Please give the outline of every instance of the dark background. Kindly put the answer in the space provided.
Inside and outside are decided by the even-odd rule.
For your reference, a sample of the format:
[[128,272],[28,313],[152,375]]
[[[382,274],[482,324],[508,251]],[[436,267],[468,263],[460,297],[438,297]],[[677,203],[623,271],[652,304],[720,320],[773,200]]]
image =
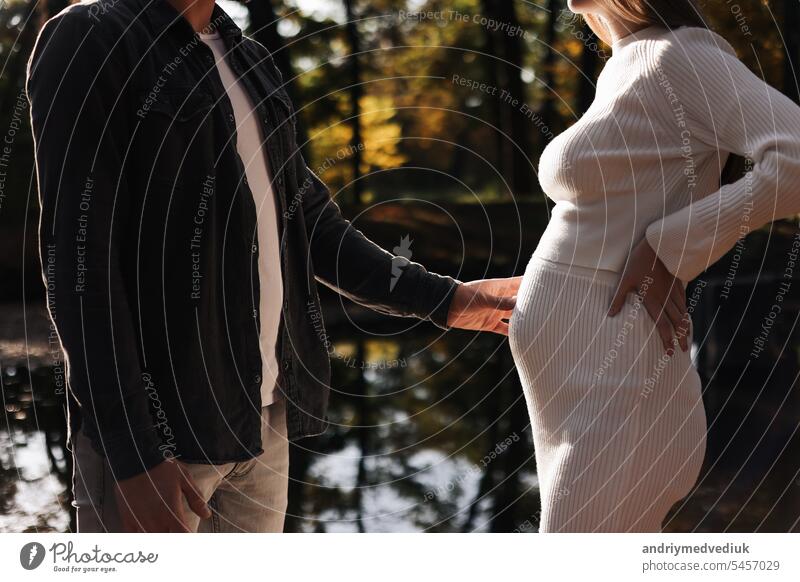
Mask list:
[[[308,162],[330,186],[345,214],[372,238],[391,251],[408,235],[413,260],[462,280],[521,274],[547,221],[549,209],[535,177],[539,155],[550,139],[574,122],[592,101],[596,77],[610,51],[591,36],[581,21],[563,13],[564,0],[511,1],[255,0],[220,2],[249,33],[272,50],[299,111],[301,140]],[[526,409],[506,341],[498,336],[441,331],[425,323],[385,318],[323,292],[326,326],[335,349],[331,428],[325,435],[297,443],[292,449],[289,531],[537,531],[539,510],[536,471]],[[705,469],[692,496],[675,507],[665,527],[670,531],[800,531],[800,391],[797,386],[799,281],[779,291],[797,222],[784,221],[752,234],[688,291],[699,299],[694,313],[697,364],[703,378],[710,437]],[[4,413],[0,422],[0,531],[68,530],[73,524],[67,495],[71,468],[64,448],[63,365],[45,312],[36,243],[38,209],[27,104],[23,91],[25,65],[42,22],[68,4],[63,1],[7,0],[0,9],[0,128],[9,152],[0,165],[0,363]],[[800,64],[800,4],[797,0],[705,2],[709,24],[729,41],[755,73],[797,101],[796,67]],[[778,294],[784,298],[762,353],[751,352]],[[497,89],[471,89],[454,81],[454,75]],[[413,14],[440,11],[425,20]]]

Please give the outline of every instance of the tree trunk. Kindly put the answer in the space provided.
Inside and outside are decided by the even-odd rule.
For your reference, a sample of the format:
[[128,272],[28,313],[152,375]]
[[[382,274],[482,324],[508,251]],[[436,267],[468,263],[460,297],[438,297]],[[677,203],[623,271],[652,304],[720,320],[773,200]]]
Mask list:
[[[493,118],[492,122],[496,129],[493,133],[495,139],[494,148],[496,153],[495,164],[503,178],[509,180],[513,173],[513,160],[510,152],[508,140],[504,135],[510,135],[503,113],[504,107],[500,98],[495,96],[491,100],[491,106]],[[498,61],[487,57],[486,62],[486,79],[492,87],[498,88],[502,87],[501,77],[498,73],[499,67]],[[501,57],[502,53],[496,46],[495,35],[485,28],[484,33],[484,50],[487,54]],[[488,10],[489,1],[483,0],[484,11]],[[498,188],[503,188],[502,183],[498,183]]]
[[360,103],[363,92],[361,83],[362,75],[360,60],[360,40],[355,20],[354,0],[344,0],[346,15],[346,35],[351,54],[350,59],[350,85],[349,90],[351,106],[351,126],[352,130],[351,147],[352,179],[352,196],[354,204],[361,204],[363,200],[363,183],[361,179],[362,145],[361,122],[361,110]]
[[371,409],[367,384],[364,374],[364,368],[363,364],[365,357],[364,340],[359,338],[357,346],[356,361],[359,367],[357,379],[355,383],[356,405],[358,426],[353,429],[356,433],[356,438],[360,452],[357,468],[356,484],[353,493],[356,512],[356,525],[359,533],[365,533],[364,516],[364,502],[363,493],[369,482],[369,477],[365,459],[371,454],[370,441],[370,427],[372,423]]
[[488,65],[495,70],[490,73],[499,90],[494,97],[499,103],[500,128],[504,134],[500,151],[502,161],[501,168],[514,196],[528,196],[533,192],[534,170],[529,158],[530,148],[530,135],[534,127],[531,118],[526,115],[526,91],[521,75],[523,63],[523,53],[521,41],[522,30],[517,17],[514,2],[510,0],[482,0],[483,9],[487,17],[503,25],[494,31],[485,29],[487,51],[499,58]]
[[549,143],[550,137],[555,131],[555,94],[556,90],[555,69],[555,59],[556,23],[558,19],[558,14],[562,4],[561,0],[548,0],[547,4],[548,16],[547,25],[543,35],[546,46],[546,52],[541,65],[544,72],[544,77],[547,91],[541,109],[541,117],[543,122],[552,132],[548,135],[542,134],[542,149]]

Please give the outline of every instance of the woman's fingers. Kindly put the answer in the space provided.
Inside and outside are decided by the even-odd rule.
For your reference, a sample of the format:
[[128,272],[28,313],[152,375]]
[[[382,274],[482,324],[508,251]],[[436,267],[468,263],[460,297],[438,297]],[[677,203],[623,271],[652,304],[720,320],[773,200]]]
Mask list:
[[675,304],[671,298],[668,298],[664,306],[664,310],[674,331],[674,334],[677,339],[682,350],[687,352],[688,348],[688,343],[687,336],[685,332],[685,314]]
[[679,309],[684,313],[687,311],[686,302],[686,296],[684,287],[680,279],[674,278],[670,290],[670,297]]
[[[673,338],[677,338],[682,350],[687,352],[688,346],[687,314],[684,305],[681,301],[686,299],[681,284],[677,279],[672,286],[675,292],[662,299],[655,294],[652,286],[646,293],[640,293],[646,310],[654,322],[658,333],[666,351],[672,350],[673,345]],[[637,290],[636,286],[632,285],[623,278],[620,282],[607,314],[612,317],[621,311],[624,305],[628,294]]]
[[680,315],[680,320],[676,328],[676,336],[683,351],[688,351],[689,347],[689,338],[691,327],[691,320],[689,314],[685,310],[681,310],[679,306],[675,305],[670,298],[671,308],[673,310]]
[[676,332],[676,336],[683,351],[688,351],[688,337],[691,323],[686,304],[686,295],[684,285],[678,278],[672,280],[667,306],[673,326]]
[[628,281],[624,275],[618,286],[608,311],[608,316],[613,317],[621,310],[624,305],[627,295],[636,289],[635,285]]
[[667,352],[672,349],[673,333],[673,328],[664,308],[664,302],[656,300],[652,293],[648,293],[643,296],[643,301],[646,310],[655,323],[656,329]]

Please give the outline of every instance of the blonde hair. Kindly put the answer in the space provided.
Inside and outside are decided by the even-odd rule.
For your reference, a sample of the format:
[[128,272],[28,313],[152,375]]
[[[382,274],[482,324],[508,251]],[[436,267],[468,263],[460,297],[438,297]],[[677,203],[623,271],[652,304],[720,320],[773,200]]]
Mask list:
[[[632,24],[642,27],[660,25],[670,29],[686,26],[707,27],[696,0],[599,0],[611,12],[618,14],[620,18]],[[611,37],[603,20],[598,14],[585,14],[584,18],[595,33],[604,41],[610,45]]]

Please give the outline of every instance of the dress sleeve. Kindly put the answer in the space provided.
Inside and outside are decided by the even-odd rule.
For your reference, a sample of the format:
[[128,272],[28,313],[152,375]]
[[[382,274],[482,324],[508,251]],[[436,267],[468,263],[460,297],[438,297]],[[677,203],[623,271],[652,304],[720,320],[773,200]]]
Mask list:
[[694,140],[724,154],[733,153],[751,160],[746,175],[738,181],[728,185],[649,225],[646,238],[668,270],[681,280],[688,281],[696,277],[733,247],[740,238],[770,222],[800,213],[800,107],[752,73],[736,56],[728,44],[720,37],[708,31],[697,29],[681,38],[680,34],[658,58],[661,80],[672,86]]

